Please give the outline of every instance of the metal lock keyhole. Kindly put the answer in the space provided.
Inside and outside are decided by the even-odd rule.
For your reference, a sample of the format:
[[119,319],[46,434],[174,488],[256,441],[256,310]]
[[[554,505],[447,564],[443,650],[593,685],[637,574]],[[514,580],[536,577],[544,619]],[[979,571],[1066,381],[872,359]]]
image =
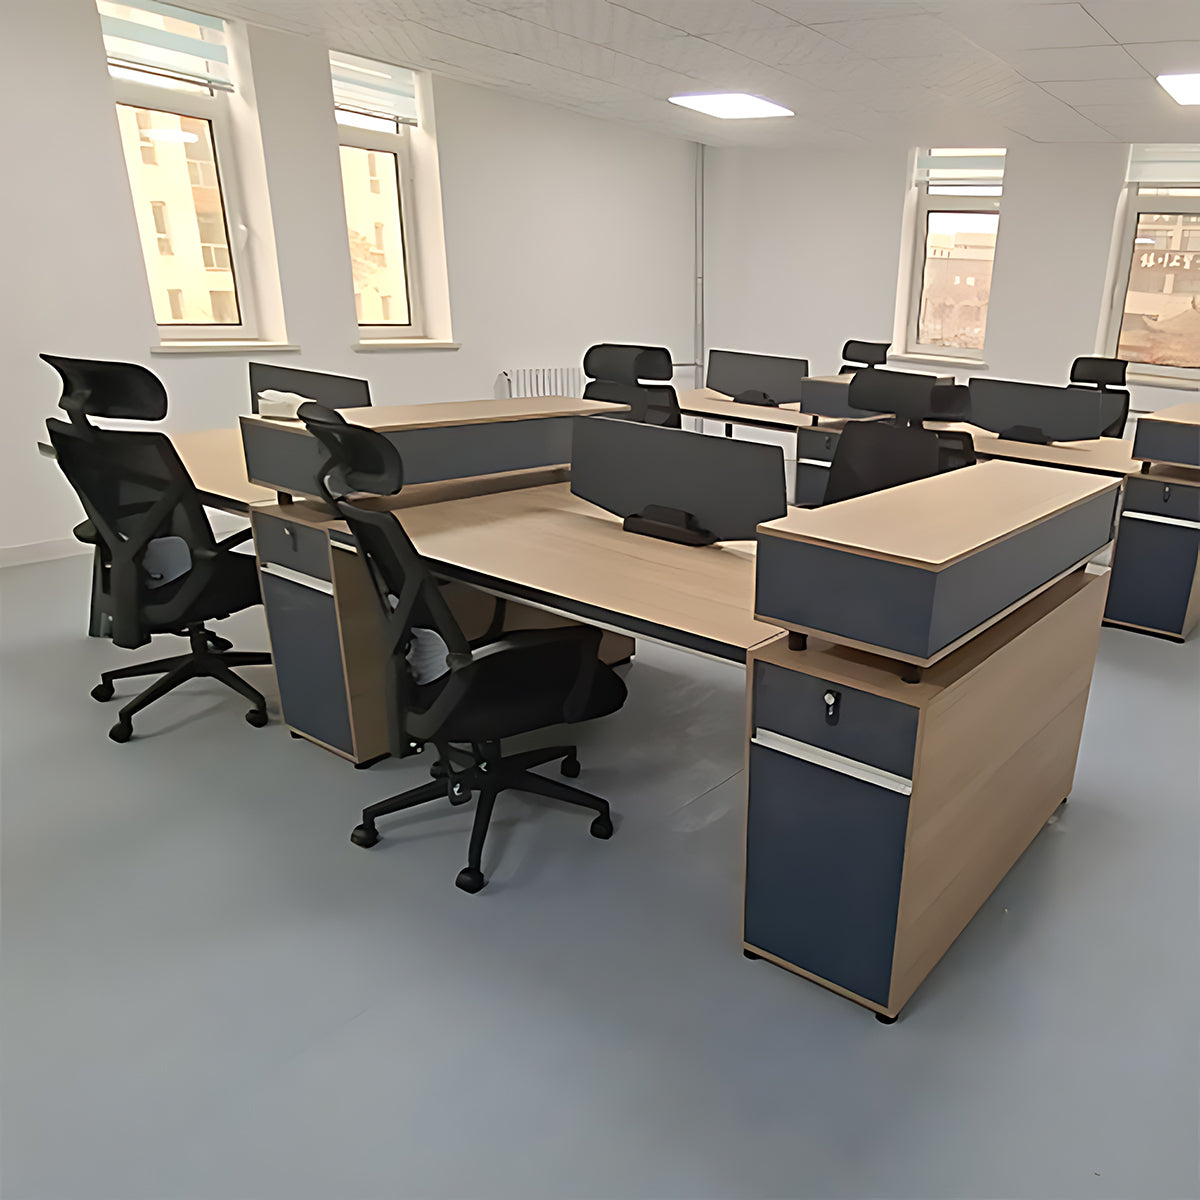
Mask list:
[[294,529],[290,526],[285,525],[283,528],[283,533],[288,540],[293,553],[297,548],[296,535]]
[[837,725],[840,715],[841,692],[830,689],[825,692],[823,698],[825,705],[825,715],[826,723],[830,725]]
[[1162,499],[1163,503],[1168,503],[1170,499],[1171,489],[1169,485],[1164,485]]

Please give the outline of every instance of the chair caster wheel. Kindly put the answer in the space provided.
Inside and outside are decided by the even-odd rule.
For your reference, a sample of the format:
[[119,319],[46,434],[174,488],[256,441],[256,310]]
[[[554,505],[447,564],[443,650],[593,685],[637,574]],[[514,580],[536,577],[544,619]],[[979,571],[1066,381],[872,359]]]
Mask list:
[[486,880],[481,871],[467,866],[459,872],[454,883],[459,889],[471,894],[478,893],[486,885]]
[[110,683],[106,683],[102,681],[91,690],[91,694],[92,698],[98,701],[103,702],[111,700],[114,695],[114,686]]
[[882,1013],[875,1013],[875,1019],[880,1023],[886,1025],[893,1025],[898,1019],[898,1014],[890,1016]]
[[755,961],[761,960],[761,956],[758,954],[747,949],[742,949],[743,957],[748,960]]
[[231,650],[234,644],[229,640],[215,634],[208,634],[208,643],[211,649],[216,652],[221,653]]
[[614,827],[610,817],[602,815],[596,817],[593,821],[590,827],[590,832],[592,836],[599,839],[606,840],[612,837],[614,831]]
[[132,724],[127,721],[120,721],[110,729],[108,734],[109,738],[115,742],[122,743],[128,742],[131,739],[133,732]]
[[578,757],[572,756],[563,760],[560,767],[560,771],[563,776],[570,778],[575,778],[579,776],[581,767]]
[[353,844],[365,848],[373,847],[380,839],[377,829],[374,825],[361,824],[351,832],[350,839]]
[[254,727],[259,728],[264,727],[268,724],[269,718],[267,712],[263,709],[252,709],[247,712],[245,716],[247,723]]

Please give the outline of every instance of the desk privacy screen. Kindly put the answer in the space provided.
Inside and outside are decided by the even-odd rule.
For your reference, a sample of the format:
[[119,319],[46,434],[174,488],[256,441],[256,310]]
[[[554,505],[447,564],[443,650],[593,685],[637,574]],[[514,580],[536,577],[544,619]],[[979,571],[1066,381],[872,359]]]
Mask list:
[[809,365],[807,360],[778,356],[714,349],[709,351],[705,382],[706,387],[734,398],[741,393],[752,390],[764,392],[775,404],[798,402],[801,397],[800,382],[808,375]]

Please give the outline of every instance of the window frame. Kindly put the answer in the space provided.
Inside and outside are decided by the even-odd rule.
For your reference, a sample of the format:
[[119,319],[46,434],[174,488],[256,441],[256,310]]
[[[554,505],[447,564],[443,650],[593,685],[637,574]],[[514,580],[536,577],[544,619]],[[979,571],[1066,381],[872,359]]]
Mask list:
[[[415,249],[419,242],[416,232],[417,211],[412,160],[411,125],[397,121],[398,132],[367,129],[337,121],[338,146],[394,155],[397,168],[399,218],[409,319],[409,324],[357,324],[360,342],[421,340],[425,338],[425,315],[421,304],[420,267]],[[349,248],[349,229],[343,220],[347,248]],[[335,120],[340,111],[335,107]]]
[[[1001,188],[1000,194],[969,194],[971,184],[944,184],[921,182],[915,185],[918,193],[914,213],[913,251],[911,260],[904,342],[906,354],[913,356],[958,359],[968,363],[982,363],[987,334],[987,324],[985,320],[984,345],[978,348],[962,348],[919,342],[918,335],[926,258],[929,214],[938,212],[953,213],[981,212],[996,214],[999,219],[1003,195],[1001,182],[981,181],[977,190]],[[947,195],[945,191],[930,195],[930,186],[937,188],[962,187],[964,192]],[[999,220],[997,230],[997,248],[999,243]]]
[[[1200,214],[1200,196],[1140,195],[1142,189],[1162,191],[1175,188],[1197,191],[1200,187],[1196,182],[1169,183],[1164,182],[1128,181],[1122,197],[1122,214],[1117,223],[1118,239],[1116,246],[1112,288],[1109,298],[1109,309],[1103,349],[1111,357],[1117,357],[1135,249],[1134,243],[1141,213],[1168,211],[1183,214]],[[1177,367],[1128,359],[1131,374],[1153,376],[1194,384],[1200,381],[1200,367]]]
[[[115,105],[143,108],[208,122],[212,139],[218,190],[222,201],[236,301],[241,320],[236,324],[156,324],[161,343],[246,341],[259,340],[259,304],[249,248],[250,230],[246,205],[239,182],[234,148],[236,142],[229,102],[232,93],[198,84],[193,87],[173,86],[165,80],[163,86],[110,76]],[[151,286],[147,264],[143,263],[149,293]]]

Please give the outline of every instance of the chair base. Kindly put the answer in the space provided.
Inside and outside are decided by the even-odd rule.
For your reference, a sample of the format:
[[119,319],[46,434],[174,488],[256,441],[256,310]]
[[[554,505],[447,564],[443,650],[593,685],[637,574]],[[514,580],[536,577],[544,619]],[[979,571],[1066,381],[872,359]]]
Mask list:
[[453,805],[465,804],[475,792],[479,794],[468,850],[468,863],[454,881],[459,889],[473,894],[482,890],[487,881],[481,870],[482,853],[496,799],[501,790],[511,789],[559,800],[596,813],[589,830],[594,838],[609,839],[614,831],[608,801],[585,791],[535,773],[532,768],[562,759],[561,772],[570,779],[579,775],[580,767],[575,746],[556,746],[501,756],[498,743],[474,744],[470,752],[438,744],[438,759],[431,769],[432,781],[364,809],[361,824],[351,832],[351,843],[368,849],[379,841],[377,819],[445,797]]
[[90,693],[98,701],[111,700],[115,692],[114,681],[156,675],[161,677],[121,708],[117,722],[109,731],[110,740],[127,743],[133,735],[132,719],[135,714],[190,679],[203,677],[216,679],[249,700],[253,706],[244,717],[251,726],[262,727],[268,723],[265,697],[231,669],[237,666],[266,665],[272,661],[268,653],[231,651],[231,643],[197,624],[187,628],[191,648],[189,653],[117,669],[102,673],[100,682]]

